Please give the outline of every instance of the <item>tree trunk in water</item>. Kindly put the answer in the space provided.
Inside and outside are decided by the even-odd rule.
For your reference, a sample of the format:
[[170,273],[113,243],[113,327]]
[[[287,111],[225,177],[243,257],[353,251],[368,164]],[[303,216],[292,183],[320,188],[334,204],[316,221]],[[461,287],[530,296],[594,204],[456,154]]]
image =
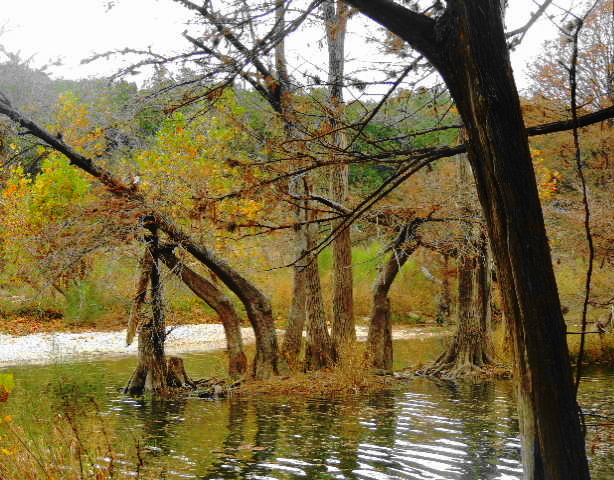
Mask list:
[[403,227],[392,246],[392,253],[388,261],[378,276],[373,288],[373,304],[368,333],[367,346],[371,365],[378,370],[385,373],[392,372],[393,363],[392,330],[390,308],[390,301],[388,297],[389,290],[396,276],[404,264],[414,251],[418,248],[417,229],[422,222],[421,220],[414,220],[413,222]]
[[474,185],[470,178],[465,155],[459,157],[459,179],[460,203],[462,208],[463,226],[465,242],[458,250],[458,307],[457,328],[451,344],[437,360],[432,367],[425,369],[426,373],[454,378],[458,376],[479,374],[494,363],[494,349],[491,332],[490,285],[490,260],[481,222],[474,220],[479,218],[479,213],[474,210],[475,200]]
[[[330,121],[332,131],[330,148],[335,152],[344,150],[346,146],[346,133],[339,130],[342,124],[344,57],[344,47],[348,10],[346,4],[340,0],[326,0],[323,4],[324,15],[329,57],[329,71],[328,75],[329,101],[332,113]],[[333,255],[333,301],[332,340],[338,353],[341,354],[356,341],[353,305],[353,280],[350,229],[346,228],[337,235],[332,243]],[[342,205],[347,204],[349,190],[348,185],[349,166],[343,163],[331,166],[330,181],[330,199]],[[334,229],[340,222],[336,221],[331,225]]]
[[574,392],[564,325],[528,143],[501,23],[500,1],[488,2],[459,2],[455,10],[459,43],[449,52],[451,56],[444,77],[455,99],[467,130],[469,159],[471,163],[503,291],[504,308],[514,331],[514,350],[525,477],[530,480],[573,478],[580,480],[589,478],[584,442]]
[[471,163],[503,294],[504,312],[512,327],[525,479],[532,480],[589,479],[588,465],[573,384],[565,330],[529,148],[518,95],[512,73],[503,26],[501,0],[458,0],[446,2],[445,14],[432,19],[388,0],[346,0],[381,23],[425,55],[442,75],[456,103],[468,136],[467,152]]
[[[152,309],[152,319],[141,324],[138,333],[138,364],[125,390],[129,394],[139,395],[145,391],[160,393],[167,389],[167,368],[164,347],[166,332],[162,288],[160,277],[158,255],[158,243],[157,226],[150,227],[153,234],[142,262],[143,272],[149,273],[149,279],[151,287]],[[142,287],[144,274],[140,280],[134,307],[138,309],[142,304],[144,299]],[[138,317],[138,310],[134,313]],[[148,255],[152,260],[147,260]]]
[[434,375],[441,375],[452,378],[459,376],[480,373],[484,367],[491,366],[494,362],[494,349],[492,341],[490,321],[490,297],[489,264],[485,239],[483,235],[476,244],[477,249],[463,249],[459,259],[458,294],[458,311],[457,328],[451,344],[438,359],[433,366],[427,369],[426,373]]
[[247,360],[244,352],[240,326],[240,319],[229,297],[220,290],[212,283],[195,272],[184,264],[172,253],[172,249],[167,248],[160,250],[160,259],[173,273],[185,283],[188,288],[214,310],[218,315],[224,327],[227,345],[228,361],[228,372],[231,377],[236,377],[245,374],[247,369]]
[[156,221],[171,240],[180,244],[189,253],[216,274],[241,301],[244,306],[251,325],[254,331],[256,352],[252,372],[253,377],[260,379],[266,379],[283,371],[285,365],[279,361],[276,333],[271,304],[267,296],[212,251],[200,246],[186,234],[180,230],[168,219],[160,215],[155,215]]

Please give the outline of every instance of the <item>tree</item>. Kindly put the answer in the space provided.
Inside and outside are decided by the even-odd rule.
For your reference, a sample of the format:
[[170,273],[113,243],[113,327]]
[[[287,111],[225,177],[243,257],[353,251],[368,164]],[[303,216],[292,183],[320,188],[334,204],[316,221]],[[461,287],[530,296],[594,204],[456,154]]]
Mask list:
[[[597,5],[584,21],[579,34],[579,55],[577,68],[578,84],[578,104],[583,108],[598,109],[614,104],[614,33],[612,27],[612,3],[608,0],[598,0]],[[531,87],[532,93],[543,95],[551,100],[558,99],[563,105],[568,102],[569,90],[567,66],[571,57],[573,46],[572,35],[577,26],[577,19],[565,12],[565,23],[557,39],[547,42],[545,49],[531,69],[533,81]]]
[[398,273],[412,253],[420,246],[420,240],[418,229],[425,219],[417,218],[402,227],[397,237],[390,247],[391,253],[390,257],[383,267],[373,286],[373,302],[367,341],[371,365],[379,371],[387,373],[392,372],[393,360],[392,337],[391,304],[388,295],[390,288]]
[[463,236],[462,243],[457,244],[456,253],[458,268],[458,300],[456,329],[451,343],[433,365],[425,370],[427,374],[451,377],[483,373],[484,369],[494,364],[494,348],[491,332],[491,299],[490,258],[485,235],[479,214],[473,207],[475,202],[472,194],[475,188],[469,177],[467,161],[464,155],[459,157],[459,201],[462,216],[460,220]]
[[[344,47],[349,9],[342,0],[326,0],[323,5],[326,34],[329,58],[328,67],[328,93],[331,112],[330,127],[332,132],[330,144],[333,150],[345,150],[347,142],[346,138],[347,134],[343,128],[343,94],[345,54]],[[356,339],[353,306],[353,280],[350,229],[343,229],[333,241],[333,306],[332,339],[338,351],[351,345]],[[349,166],[344,162],[337,165],[333,157],[330,175],[330,199],[343,205],[347,205],[349,192]]]
[[455,101],[467,132],[467,149],[475,180],[502,289],[505,313],[513,330],[513,337],[525,476],[530,479],[589,478],[585,449],[575,398],[563,321],[531,158],[517,90],[512,76],[502,19],[502,3],[498,0],[479,1],[461,0],[449,1],[441,14],[431,17],[413,11],[389,0],[350,0],[349,3],[406,41],[425,56],[441,74]]
[[25,117],[15,110],[4,95],[0,95],[0,112],[8,116],[18,124],[68,158],[70,163],[96,178],[119,201],[117,206],[132,212],[135,220],[140,216],[147,215],[150,219],[149,224],[164,232],[171,241],[181,245],[187,252],[217,275],[243,303],[249,320],[255,332],[256,344],[256,352],[251,372],[254,377],[262,379],[279,374],[281,367],[279,363],[277,341],[270,300],[246,278],[215,252],[198,242],[180,228],[166,214],[151,210],[146,198],[138,189],[137,184],[126,185],[107,170],[94,163],[91,159],[77,152],[59,138]]

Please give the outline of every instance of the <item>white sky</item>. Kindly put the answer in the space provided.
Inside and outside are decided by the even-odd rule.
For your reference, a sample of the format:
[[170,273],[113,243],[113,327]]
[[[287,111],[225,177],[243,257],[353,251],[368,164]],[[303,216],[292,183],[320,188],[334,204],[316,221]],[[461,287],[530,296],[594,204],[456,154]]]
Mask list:
[[[110,63],[102,60],[90,65],[80,65],[80,60],[93,54],[126,47],[145,48],[150,45],[161,50],[173,50],[185,48],[185,42],[179,34],[186,28],[183,23],[188,16],[186,9],[169,0],[116,0],[117,5],[106,13],[105,6],[110,0],[0,0],[0,26],[6,30],[0,37],[0,43],[10,52],[19,52],[23,59],[34,55],[33,65],[40,65],[60,57],[65,65],[50,70],[53,76],[74,79],[109,74],[115,70],[117,63]],[[517,81],[521,88],[526,86],[525,65],[539,53],[543,40],[556,37],[556,30],[544,19],[533,26],[520,48],[511,54]],[[533,0],[509,0],[507,22],[508,28],[512,29],[524,24],[536,8]],[[563,5],[578,4],[580,0],[560,0],[556,3]],[[555,8],[551,8],[552,13],[561,12]]]

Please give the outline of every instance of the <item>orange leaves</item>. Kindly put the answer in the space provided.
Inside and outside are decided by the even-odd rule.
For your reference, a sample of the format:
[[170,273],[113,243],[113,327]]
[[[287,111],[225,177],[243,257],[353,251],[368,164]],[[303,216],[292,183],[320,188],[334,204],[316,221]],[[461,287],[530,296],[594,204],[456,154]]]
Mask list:
[[541,201],[552,199],[559,191],[559,185],[561,181],[562,175],[558,170],[546,166],[541,150],[536,149],[532,149],[531,152],[535,169],[536,178],[538,185],[539,192],[539,197]]
[[[14,382],[14,378],[12,374],[0,374],[0,403],[7,401],[10,393],[15,386]],[[11,421],[10,415],[3,418],[5,419],[0,419],[0,424],[2,421],[7,422]]]

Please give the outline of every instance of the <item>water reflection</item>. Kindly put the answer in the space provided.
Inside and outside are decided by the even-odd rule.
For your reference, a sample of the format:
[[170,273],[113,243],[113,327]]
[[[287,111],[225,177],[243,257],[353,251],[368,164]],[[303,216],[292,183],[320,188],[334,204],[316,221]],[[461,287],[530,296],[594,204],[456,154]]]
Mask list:
[[[511,381],[497,381],[478,384],[445,382],[418,377],[400,388],[358,398],[269,398],[262,396],[247,398],[235,396],[223,401],[186,398],[172,401],[133,399],[121,395],[119,391],[132,367],[132,362],[125,362],[125,369],[111,362],[97,362],[63,368],[63,388],[45,388],[50,409],[61,400],[59,392],[73,391],[69,380],[73,374],[79,392],[98,382],[92,389],[102,419],[111,417],[119,427],[118,435],[138,443],[142,452],[142,461],[152,471],[160,472],[156,478],[238,479],[320,479],[513,480],[521,477],[518,431]],[[588,441],[593,480],[609,479],[614,462],[610,430],[590,429]],[[606,412],[613,393],[612,374],[610,370],[592,374],[582,386],[581,400],[586,412]],[[41,385],[55,385],[58,377],[53,367],[30,367],[14,370],[19,383],[14,400],[25,402],[30,395],[40,395]],[[125,468],[135,473],[140,467],[134,463],[126,463]]]

